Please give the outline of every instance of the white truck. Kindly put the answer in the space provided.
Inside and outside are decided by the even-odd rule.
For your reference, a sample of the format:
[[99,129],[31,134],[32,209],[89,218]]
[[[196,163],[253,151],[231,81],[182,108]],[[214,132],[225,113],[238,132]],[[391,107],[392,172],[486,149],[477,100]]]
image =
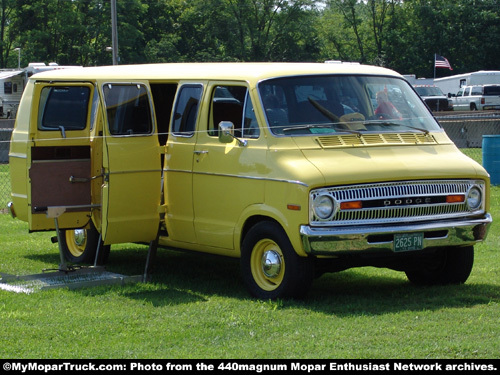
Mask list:
[[462,74],[439,78],[434,79],[433,84],[437,86],[446,94],[456,94],[460,88],[467,86],[483,85],[492,84],[500,84],[500,71],[485,71],[483,70],[474,72]]
[[454,110],[458,111],[491,110],[500,110],[500,85],[477,85],[473,86],[467,86],[460,88],[456,95],[451,94],[449,95],[452,100]]

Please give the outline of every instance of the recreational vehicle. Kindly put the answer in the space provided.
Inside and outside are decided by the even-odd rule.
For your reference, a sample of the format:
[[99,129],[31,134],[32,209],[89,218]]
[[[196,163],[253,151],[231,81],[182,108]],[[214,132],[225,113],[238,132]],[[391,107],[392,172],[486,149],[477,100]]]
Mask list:
[[478,71],[476,72],[468,73],[435,79],[434,84],[440,88],[445,94],[457,94],[460,89],[466,86],[474,86],[490,84],[500,84],[500,71]]

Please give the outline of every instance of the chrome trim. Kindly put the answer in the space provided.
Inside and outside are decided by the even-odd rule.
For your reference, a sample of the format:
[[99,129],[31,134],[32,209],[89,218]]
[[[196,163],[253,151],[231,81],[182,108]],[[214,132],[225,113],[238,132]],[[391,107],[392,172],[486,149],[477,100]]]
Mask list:
[[193,172],[189,170],[171,169],[166,168],[162,171],[167,172],[187,173],[191,174],[206,175],[221,177],[239,178],[244,179],[256,180],[276,182],[281,182],[294,184],[301,185],[305,187],[309,186],[304,182],[296,180],[279,179],[262,177],[252,176],[245,176],[229,174],[216,173],[204,172]]
[[[474,186],[478,187],[485,198],[485,183],[481,180],[419,180],[415,181],[405,181],[334,187],[315,189],[310,192],[310,204],[309,219],[311,226],[335,226],[391,224],[406,222],[437,220],[475,216],[484,214],[485,201],[483,199],[479,208],[473,211],[469,210],[466,199],[468,191]],[[361,201],[365,208],[348,210],[339,210],[330,220],[323,220],[315,215],[311,205],[315,197],[322,194],[329,195],[340,204],[344,202]],[[435,198],[444,198],[448,195],[464,195],[464,202],[459,203],[431,202]]]
[[10,158],[27,159],[27,155],[26,154],[16,153],[9,153],[8,157]]
[[318,228],[304,225],[300,226],[300,235],[304,249],[307,253],[317,255],[330,255],[365,252],[382,251],[393,252],[393,235],[399,233],[405,233],[424,232],[424,248],[431,247],[456,246],[471,245],[481,241],[486,237],[492,218],[489,213],[480,218],[473,218],[456,221],[442,221],[409,225],[338,227]]

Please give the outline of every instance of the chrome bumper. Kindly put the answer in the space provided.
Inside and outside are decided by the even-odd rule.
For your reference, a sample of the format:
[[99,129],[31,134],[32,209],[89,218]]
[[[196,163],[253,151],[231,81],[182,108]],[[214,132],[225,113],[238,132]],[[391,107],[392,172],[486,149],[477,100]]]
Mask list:
[[423,248],[451,246],[472,245],[485,239],[492,220],[491,214],[486,214],[483,218],[458,221],[444,221],[429,223],[375,226],[330,227],[318,228],[304,225],[300,227],[300,235],[305,251],[310,254],[317,255],[340,255],[354,252],[366,252],[393,251],[393,240],[394,234],[424,232]]

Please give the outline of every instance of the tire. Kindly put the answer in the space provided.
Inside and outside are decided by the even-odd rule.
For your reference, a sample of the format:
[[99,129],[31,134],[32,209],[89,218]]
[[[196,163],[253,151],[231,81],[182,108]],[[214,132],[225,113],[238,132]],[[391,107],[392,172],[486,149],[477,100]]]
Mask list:
[[[242,244],[241,265],[241,272],[245,285],[252,296],[263,300],[283,298],[303,298],[308,292],[314,276],[314,266],[311,258],[298,256],[281,226],[274,222],[266,221],[257,224],[251,228],[245,237]],[[263,259],[266,259],[265,265]]]
[[475,103],[471,103],[470,106],[470,110],[472,111],[476,111],[477,109],[477,108]]
[[436,256],[429,261],[424,262],[417,268],[405,272],[410,282],[419,285],[435,285],[458,284],[465,283],[471,273],[474,261],[474,249],[472,245],[465,247],[451,247],[440,250]]
[[[100,236],[92,221],[91,220],[89,229],[82,229],[60,230],[60,237],[63,241],[61,245],[63,254],[66,260],[69,262],[77,264],[85,263],[90,264],[94,264]],[[104,246],[101,240],[101,247],[99,251],[99,258],[97,261],[97,265],[103,265],[108,261],[110,250],[110,245]]]

